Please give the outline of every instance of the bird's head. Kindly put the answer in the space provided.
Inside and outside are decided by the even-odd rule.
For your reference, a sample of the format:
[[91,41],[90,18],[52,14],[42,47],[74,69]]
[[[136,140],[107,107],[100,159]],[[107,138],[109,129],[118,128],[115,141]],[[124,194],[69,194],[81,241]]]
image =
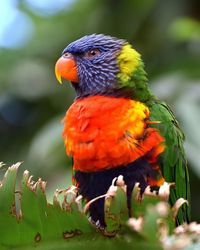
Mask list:
[[143,64],[140,55],[127,41],[100,34],[94,34],[92,35],[85,36],[73,42],[66,47],[62,53],[61,57],[58,60],[55,67],[55,73],[58,80],[61,84],[61,79],[63,78],[71,82],[76,91],[78,98],[93,95],[106,95],[123,96],[132,95],[134,91],[138,88],[137,84],[143,80],[146,81],[145,72],[143,69]]

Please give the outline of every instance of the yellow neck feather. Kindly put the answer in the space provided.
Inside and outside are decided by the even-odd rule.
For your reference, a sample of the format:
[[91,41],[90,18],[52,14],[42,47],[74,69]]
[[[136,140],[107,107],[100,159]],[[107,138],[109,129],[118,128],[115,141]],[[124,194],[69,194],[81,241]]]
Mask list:
[[139,53],[134,49],[132,48],[130,44],[127,44],[123,46],[123,47],[120,54],[117,59],[120,71],[117,76],[121,79],[122,82],[126,82],[130,80],[131,76],[140,63],[141,59],[141,57]]

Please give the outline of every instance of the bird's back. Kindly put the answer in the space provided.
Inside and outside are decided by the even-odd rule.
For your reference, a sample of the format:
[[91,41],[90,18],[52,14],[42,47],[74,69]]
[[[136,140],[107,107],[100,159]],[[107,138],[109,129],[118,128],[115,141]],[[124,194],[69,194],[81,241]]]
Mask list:
[[[161,134],[165,139],[165,144],[166,146],[165,151],[160,157],[160,165],[164,177],[167,182],[175,183],[175,188],[172,188],[170,194],[170,203],[173,205],[178,198],[185,198],[190,204],[190,192],[189,177],[186,157],[183,145],[184,141],[184,135],[179,126],[178,122],[169,106],[165,103],[156,99],[149,102],[150,114],[150,119],[159,121],[160,123],[155,125],[159,130]],[[178,214],[177,220],[177,224],[190,221],[190,206],[186,205],[183,205]]]

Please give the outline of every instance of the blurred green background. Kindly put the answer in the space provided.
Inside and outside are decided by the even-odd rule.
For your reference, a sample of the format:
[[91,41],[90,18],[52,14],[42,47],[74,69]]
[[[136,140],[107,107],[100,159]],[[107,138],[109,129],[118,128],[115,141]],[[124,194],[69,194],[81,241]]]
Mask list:
[[71,167],[71,160],[67,159],[61,135],[62,131],[61,120],[74,97],[74,91],[66,81],[61,87],[57,82],[54,75],[54,65],[64,47],[69,43],[84,35],[94,33],[103,33],[127,39],[142,54],[149,77],[150,86],[156,95],[170,104],[176,115],[186,135],[186,141],[185,145],[189,161],[192,193],[192,219],[200,221],[200,214],[199,210],[200,198],[199,192],[200,184],[200,0],[194,0],[108,0],[1,0],[0,17],[0,161],[6,163],[6,167],[0,170],[2,176],[7,166],[18,161],[24,161],[21,170],[28,169],[35,178],[39,176],[48,181],[47,188],[50,194],[56,188],[64,188],[70,185]]

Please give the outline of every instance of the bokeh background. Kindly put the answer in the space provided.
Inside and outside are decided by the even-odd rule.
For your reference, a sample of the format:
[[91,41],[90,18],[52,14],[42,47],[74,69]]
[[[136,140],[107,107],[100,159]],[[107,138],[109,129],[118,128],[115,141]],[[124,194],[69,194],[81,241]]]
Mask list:
[[61,137],[62,129],[61,119],[74,98],[74,91],[66,81],[61,87],[57,82],[54,75],[54,64],[65,46],[72,41],[84,35],[94,33],[103,33],[127,39],[142,54],[149,77],[149,83],[151,88],[157,96],[169,103],[174,111],[186,135],[185,147],[187,152],[191,179],[192,199],[192,219],[200,221],[200,196],[199,192],[200,186],[200,0],[194,0],[98,0],[0,0],[0,161],[7,163],[0,171],[1,176],[5,173],[5,169],[10,165],[18,161],[24,161],[20,170],[29,169],[36,179],[39,176],[48,181],[47,188],[50,198],[54,189],[59,188],[64,188],[70,185],[71,166],[71,160],[66,157],[63,142]]

